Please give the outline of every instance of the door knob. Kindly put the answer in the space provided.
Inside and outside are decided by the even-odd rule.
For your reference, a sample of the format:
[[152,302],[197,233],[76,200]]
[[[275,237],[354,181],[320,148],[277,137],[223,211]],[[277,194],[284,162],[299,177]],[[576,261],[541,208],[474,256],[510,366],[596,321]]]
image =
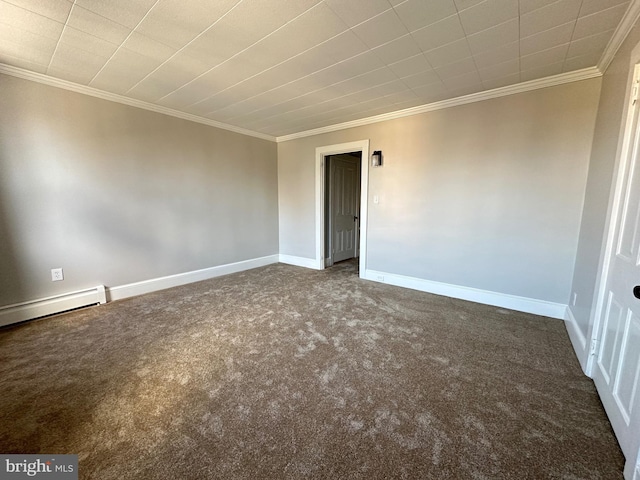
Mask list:
[[640,285],[638,285],[633,288],[633,293],[635,297],[640,299]]

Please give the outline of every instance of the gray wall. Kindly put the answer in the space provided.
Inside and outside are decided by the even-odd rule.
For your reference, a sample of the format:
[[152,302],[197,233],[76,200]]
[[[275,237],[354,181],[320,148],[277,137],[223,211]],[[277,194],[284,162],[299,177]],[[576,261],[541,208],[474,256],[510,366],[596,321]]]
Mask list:
[[[111,287],[278,253],[277,159],[275,143],[6,76],[0,74],[0,306],[104,284]],[[51,283],[50,268],[64,267],[65,281]]]
[[576,304],[571,309],[581,333],[587,337],[593,319],[591,318],[596,294],[595,290],[602,248],[605,241],[605,227],[614,171],[621,132],[624,125],[623,120],[625,101],[629,81],[633,72],[631,68],[631,53],[640,41],[640,28],[637,24],[630,33],[607,70],[603,79],[587,183],[572,290],[577,296]]
[[[568,304],[576,253],[592,138],[600,88],[600,79],[592,79],[322,135],[278,143],[280,253],[307,258],[315,257],[314,163],[316,147],[370,138],[370,150],[383,150],[385,166],[370,170],[369,187],[368,269],[553,302]],[[373,195],[379,195],[380,204],[371,204]]]

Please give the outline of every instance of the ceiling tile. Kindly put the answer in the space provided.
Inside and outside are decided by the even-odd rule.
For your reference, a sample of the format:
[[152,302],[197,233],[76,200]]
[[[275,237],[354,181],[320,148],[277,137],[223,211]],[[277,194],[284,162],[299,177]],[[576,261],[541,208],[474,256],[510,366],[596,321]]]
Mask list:
[[[309,10],[275,32],[252,46],[245,53],[257,60],[261,59],[265,68],[272,66],[325,42],[330,42],[335,48],[353,51],[352,56],[365,50],[367,48],[326,5],[320,4],[314,8]],[[293,43],[291,39],[297,39]]]
[[406,28],[400,20],[393,9],[391,9],[353,28],[353,32],[371,49],[389,42],[405,35],[408,33]]
[[515,42],[519,40],[519,19],[513,19],[506,22],[467,37],[471,51],[475,54],[496,48],[505,44]]
[[562,0],[520,16],[520,33],[522,38],[527,37],[563,24],[576,21],[579,13],[582,0]]
[[36,34],[57,41],[62,33],[63,24],[50,18],[16,6],[7,2],[0,0],[0,28],[5,28],[1,25],[6,25]]
[[601,57],[601,53],[591,53],[586,55],[569,58],[564,61],[563,71],[567,72],[580,69],[592,67],[596,65],[599,61]]
[[458,12],[455,5],[452,0],[442,0],[426,2],[422,0],[409,0],[393,8],[394,9],[406,27],[411,31],[417,30],[431,24],[456,14]]
[[460,23],[458,15],[453,15],[430,25],[426,27],[415,30],[411,34],[419,46],[423,51],[428,51],[464,38],[464,32]]
[[[158,65],[157,61],[123,48],[118,50],[90,84],[90,86],[111,92],[120,93],[124,93],[130,88],[155,69]],[[144,96],[144,100],[149,100],[148,96]]]
[[454,0],[454,2],[458,11],[462,11],[463,10],[474,6],[486,0]]
[[56,50],[50,65],[51,69],[73,72],[77,78],[83,78],[79,83],[88,84],[95,75],[104,65],[107,61],[109,57],[102,57],[66,43],[60,43]]
[[145,56],[156,60],[160,62],[164,62],[176,53],[176,49],[168,46],[155,40],[138,33],[134,31],[123,43],[122,47]]
[[[191,57],[183,52],[179,52],[169,60],[157,67],[155,71],[150,72],[150,75],[133,85],[129,93],[135,96],[147,92],[147,97],[157,99],[161,99],[187,84],[208,71],[208,66],[199,59]],[[197,100],[201,100],[205,96],[200,96]],[[182,100],[178,103],[184,103]]]
[[424,55],[420,53],[417,55],[389,65],[389,68],[400,78],[406,77],[418,73],[429,70],[433,70],[431,66]]
[[60,41],[61,44],[68,44],[80,49],[94,54],[99,57],[110,58],[119,46],[85,32],[76,29],[69,26],[67,26],[63,31]]
[[181,0],[161,0],[158,4],[153,8],[136,29],[140,33],[169,45],[177,49],[182,47],[218,20],[236,4],[238,0],[217,0],[213,2],[189,2],[189,8],[185,8],[185,3]]
[[598,12],[620,5],[625,5],[627,8],[630,2],[629,0],[583,0],[582,5],[580,12],[580,16],[586,16]]
[[459,13],[462,25],[467,35],[471,35],[499,24],[518,17],[518,3],[513,0],[487,0]]
[[571,40],[575,26],[575,22],[573,22],[563,24],[550,29],[521,39],[520,42],[520,51],[521,55],[528,55],[551,48],[559,44],[567,43]]
[[471,52],[466,39],[463,39],[424,53],[427,59],[434,68],[457,62],[471,56]]
[[557,2],[562,0],[519,0],[519,4],[520,14],[523,15],[525,14]]
[[[48,66],[56,46],[56,42],[48,38],[10,25],[0,24],[0,56],[8,55],[9,56],[24,59],[25,62]],[[10,64],[17,64],[13,62]]]
[[405,35],[395,39],[372,50],[379,59],[386,64],[391,64],[420,53],[421,51],[414,39],[409,33]]
[[493,66],[489,68],[481,69],[477,70],[483,82],[491,80],[515,75],[519,75],[520,69],[520,63],[518,59],[517,59],[498,64]]
[[[20,48],[16,48],[16,45],[6,44],[9,42],[5,42],[0,48],[0,63],[2,63],[35,72],[45,74],[47,70],[47,65],[30,61],[20,54]],[[7,51],[18,51],[19,56],[10,55]]]
[[156,0],[137,0],[133,1],[129,0],[75,0],[76,4],[101,16],[133,29],[146,14],[151,7],[156,3]]
[[386,0],[371,0],[364,2],[357,0],[325,0],[325,3],[341,18],[344,23],[350,27],[357,25],[391,8],[391,4]]
[[485,89],[494,89],[516,84],[520,82],[520,73],[518,73],[503,77],[493,79],[483,80],[482,83]]
[[446,83],[446,79],[477,71],[477,68],[473,58],[468,58],[458,62],[441,67],[435,68],[435,70],[441,79]]
[[212,68],[246,49],[258,40],[261,36],[250,30],[239,29],[230,22],[220,21],[180,50],[192,58],[197,58],[204,64]]
[[519,42],[514,42],[512,43],[503,45],[495,49],[484,52],[474,55],[474,59],[477,66],[482,69],[486,68],[515,59],[519,59],[520,51]]
[[127,37],[131,31],[131,29],[96,14],[79,6],[75,5],[68,20],[68,25],[79,30],[115,44],[121,44]]
[[432,103],[444,100],[450,96],[446,88],[442,85],[429,85],[415,89],[413,90],[419,98],[426,104]]
[[521,57],[521,69],[524,71],[529,70],[564,61],[570,44],[563,44],[541,52]]
[[71,9],[73,2],[68,0],[6,0],[6,2],[44,16],[61,23],[65,23]]
[[413,31],[436,22],[457,13],[456,7],[452,0],[431,0],[427,1],[421,0],[409,0],[400,4],[394,8],[400,18],[409,31]]
[[430,84],[437,83],[441,83],[441,80],[435,70],[431,69],[406,77],[402,79],[403,83],[410,88],[415,88]]
[[522,71],[520,75],[522,83],[524,82],[546,77],[557,75],[563,72],[563,61],[558,63],[545,65],[528,70]]
[[447,89],[456,89],[454,90],[469,88],[467,87],[472,87],[476,88],[481,87],[481,80],[479,75],[477,71],[472,71],[455,77],[451,77],[443,79],[443,83]]
[[618,6],[593,14],[579,18],[577,22],[573,38],[574,40],[589,36],[609,30],[614,30],[622,18],[627,8],[626,3]]
[[594,55],[601,56],[609,41],[613,33],[613,29],[609,31],[572,41],[567,54],[567,58],[569,58],[587,55]]

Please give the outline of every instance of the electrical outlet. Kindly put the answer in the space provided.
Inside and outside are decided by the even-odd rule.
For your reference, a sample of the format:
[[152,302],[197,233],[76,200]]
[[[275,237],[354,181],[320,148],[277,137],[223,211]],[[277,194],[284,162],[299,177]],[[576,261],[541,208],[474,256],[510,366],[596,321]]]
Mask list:
[[51,269],[51,273],[52,281],[60,281],[64,280],[63,272],[63,268],[53,268],[55,269]]

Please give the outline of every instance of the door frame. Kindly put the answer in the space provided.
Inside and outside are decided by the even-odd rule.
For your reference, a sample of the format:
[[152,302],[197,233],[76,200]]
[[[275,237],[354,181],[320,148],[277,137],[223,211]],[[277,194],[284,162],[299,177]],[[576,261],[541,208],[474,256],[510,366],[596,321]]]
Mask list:
[[[619,136],[609,200],[609,205],[605,225],[605,235],[596,282],[596,297],[587,338],[590,342],[587,346],[587,358],[585,372],[589,377],[593,378],[597,367],[596,362],[600,352],[603,333],[604,315],[607,302],[607,286],[611,275],[612,259],[616,247],[617,233],[621,217],[621,211],[625,203],[625,190],[626,182],[632,160],[631,155],[635,135],[639,128],[640,124],[633,129],[634,117],[640,107],[640,99],[632,104],[635,87],[640,89],[640,43],[633,51],[631,55],[630,72],[626,83],[625,102]],[[623,476],[627,479],[640,480],[640,448],[626,459]]]
[[611,258],[615,247],[614,242],[618,226],[621,209],[624,203],[624,193],[623,189],[630,162],[630,150],[632,146],[634,131],[632,131],[634,113],[640,106],[638,102],[632,107],[631,100],[634,82],[640,78],[640,48],[636,48],[633,53],[629,78],[626,84],[625,103],[623,118],[625,119],[621,126],[619,145],[614,167],[613,182],[610,195],[609,204],[606,220],[606,238],[601,252],[600,265],[596,282],[596,295],[595,306],[587,337],[591,341],[587,346],[587,359],[585,373],[592,378],[598,351],[597,347],[602,337],[602,321],[607,295],[606,288],[609,278],[611,266]]
[[324,146],[316,148],[315,174],[316,214],[316,226],[315,230],[316,252],[315,262],[319,270],[325,269],[325,210],[324,206],[325,196],[325,156],[361,151],[360,179],[360,206],[359,265],[359,275],[362,279],[366,270],[367,242],[368,207],[369,147],[369,139],[357,141]]
[[[333,176],[335,165],[333,155],[324,155],[325,160],[324,164],[325,172],[325,213],[325,238],[324,259],[326,268],[331,267],[335,262],[333,249],[334,239],[333,234],[334,224],[333,217],[334,200],[332,188],[333,186]],[[354,257],[359,257],[360,227],[360,206],[361,200],[358,195],[357,204],[357,217],[355,229],[354,250]],[[356,190],[359,196],[361,185],[361,158],[357,161],[355,157],[351,160],[357,167],[357,179]],[[327,160],[329,165],[327,170]]]

